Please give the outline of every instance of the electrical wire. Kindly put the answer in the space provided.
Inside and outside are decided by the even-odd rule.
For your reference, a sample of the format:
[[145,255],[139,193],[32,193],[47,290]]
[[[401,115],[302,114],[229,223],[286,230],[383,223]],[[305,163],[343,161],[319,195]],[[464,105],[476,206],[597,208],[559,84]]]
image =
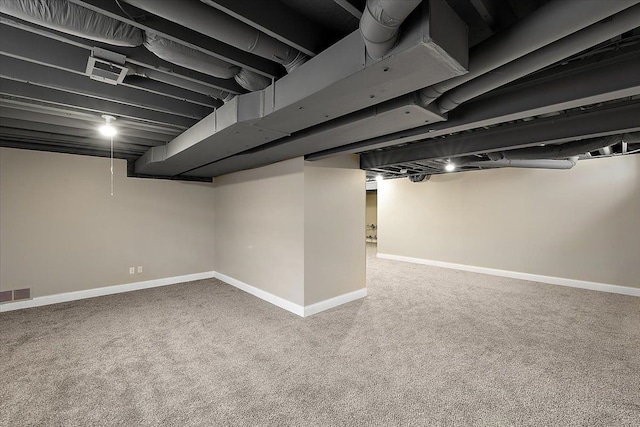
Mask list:
[[110,139],[110,171],[111,175],[110,178],[111,192],[111,196],[115,195],[114,194],[114,181],[113,175],[114,177],[113,168],[113,136],[111,136]]

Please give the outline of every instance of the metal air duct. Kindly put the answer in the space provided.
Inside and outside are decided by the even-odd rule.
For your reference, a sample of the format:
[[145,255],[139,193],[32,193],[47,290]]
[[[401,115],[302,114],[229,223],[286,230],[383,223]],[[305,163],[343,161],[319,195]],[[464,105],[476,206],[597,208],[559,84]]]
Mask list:
[[552,159],[559,159],[571,157],[597,150],[617,144],[622,140],[622,136],[618,135],[614,135],[608,137],[575,141],[562,144],[540,146],[504,151],[488,153],[488,157],[494,161],[503,159],[514,160],[529,160]]
[[[277,140],[299,131],[399,97],[405,94],[411,95],[428,81],[442,81],[466,72],[467,48],[467,37],[465,25],[444,1],[431,0],[421,8],[421,15],[407,25],[395,47],[381,61],[367,57],[365,43],[359,31],[354,32],[305,63],[298,73],[291,73],[276,81],[266,89],[238,96],[170,142],[165,150],[153,148],[136,162],[136,172],[140,174],[166,175],[216,176],[227,172],[255,166],[259,163],[272,160],[275,156],[289,158],[299,148],[292,144],[283,145],[283,150],[274,155],[242,157],[241,163],[247,162],[247,167],[236,163],[238,153],[257,153],[263,145],[278,146]],[[408,105],[403,101],[400,106],[393,103],[376,112],[380,121],[402,123],[409,120],[417,123],[443,119],[419,104]]]
[[505,159],[493,161],[485,161],[471,162],[464,165],[468,166],[484,168],[499,168],[503,167],[522,168],[547,169],[559,169],[564,170],[573,168],[577,164],[577,159],[556,160],[542,159],[544,160],[515,160]]
[[141,30],[135,27],[98,13],[91,10],[64,0],[0,0],[0,12],[31,23],[68,34],[116,46],[131,47],[140,46],[143,42],[143,35]]
[[381,59],[395,44],[400,26],[411,12],[420,4],[421,0],[368,0],[364,11],[360,20],[360,30],[365,43],[367,52],[370,57],[374,59]]
[[122,0],[127,3],[158,16],[248,52],[282,64],[289,73],[308,59],[306,55],[270,36],[228,15],[198,1],[181,0],[177,6],[177,2],[153,0]]
[[145,31],[145,37],[144,46],[150,51],[160,58],[171,63],[219,78],[226,79],[234,78],[237,83],[244,88],[250,91],[261,90],[265,88],[271,83],[270,79],[249,70],[244,69],[225,61],[219,59],[192,48],[170,40],[150,31]]
[[469,58],[469,73],[425,88],[420,91],[420,95],[426,104],[431,103],[445,92],[510,62],[615,14],[636,4],[640,3],[640,0],[619,0],[613,1],[591,0],[575,1],[553,0],[533,12],[516,25],[490,38],[473,49]]
[[485,74],[445,93],[437,102],[438,108],[441,113],[445,113],[455,108],[460,104],[557,62],[569,57],[626,32],[635,29],[640,22],[640,5],[636,5],[617,14],[604,21],[592,25],[586,28],[494,70],[494,72]]
[[228,79],[232,78],[240,72],[240,67],[206,54],[197,50],[165,38],[157,34],[146,30],[144,40],[144,45],[147,49],[160,58],[171,63],[219,78]]
[[182,78],[178,76],[153,69],[148,68],[136,67],[134,71],[136,75],[185,89],[219,99],[226,102],[232,99],[235,95],[235,94],[208,86],[204,84]]

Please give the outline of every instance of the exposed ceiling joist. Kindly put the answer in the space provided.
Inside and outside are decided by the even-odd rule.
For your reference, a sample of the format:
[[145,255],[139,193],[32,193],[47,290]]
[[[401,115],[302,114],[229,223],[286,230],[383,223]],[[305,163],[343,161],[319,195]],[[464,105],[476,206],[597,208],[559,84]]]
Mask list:
[[[99,134],[98,126],[88,127],[79,127],[76,125],[69,126],[69,123],[64,123],[60,121],[56,124],[47,123],[46,121],[40,121],[36,122],[29,120],[10,118],[4,116],[0,118],[0,133],[7,129],[27,129],[34,131],[45,133],[49,133],[76,138],[82,138],[91,141],[100,140],[104,141],[104,137]],[[162,141],[152,140],[137,136],[133,137],[126,134],[126,131],[119,131],[116,139],[118,143],[129,144],[139,148],[146,147],[146,148],[166,144]]]
[[[49,104],[43,101],[22,100],[17,98],[10,99],[0,97],[0,107],[2,116],[11,117],[10,113],[15,110],[16,118],[22,118],[21,114],[38,114],[44,117],[50,117],[50,120],[65,119],[79,122],[98,123],[103,124],[104,120],[100,115],[90,111],[88,112],[72,106],[62,106],[53,104]],[[171,139],[183,131],[181,129],[173,128],[166,124],[152,123],[137,121],[120,117],[118,120],[118,127],[138,131],[154,139],[163,140],[166,138]]]
[[202,0],[208,5],[217,9],[302,52],[310,56],[315,56],[324,46],[326,42],[323,36],[323,30],[319,25],[303,16],[276,0],[261,0],[259,5],[252,1],[224,0]]
[[629,55],[594,64],[588,68],[578,69],[554,79],[547,77],[530,81],[525,85],[519,85],[508,90],[502,90],[494,96],[486,97],[464,104],[450,113],[447,121],[428,125],[354,143],[308,155],[308,160],[316,160],[339,154],[350,154],[370,150],[384,148],[399,144],[428,139],[459,132],[549,113],[622,98],[640,95],[640,73],[636,73],[640,66],[640,54],[634,53]]
[[[8,19],[0,13],[0,38],[7,39],[7,46],[17,43],[22,45],[21,40],[25,40],[30,49],[36,47],[46,39],[50,39],[83,49],[89,52],[93,47],[97,47],[126,56],[126,62],[147,69],[151,69],[192,82],[237,94],[245,92],[234,80],[218,78],[170,63],[159,58],[143,47],[121,47],[93,41],[47,29],[31,26],[15,18]],[[40,37],[34,39],[29,37],[30,33]],[[55,50],[50,50],[50,54],[55,56]]]
[[476,132],[420,142],[397,148],[367,153],[361,156],[361,168],[378,168],[410,162],[469,155],[507,149],[527,147],[543,143],[558,143],[640,130],[640,100],[601,108],[577,114],[569,114],[524,122],[518,122]]
[[[23,149],[70,154],[83,155],[99,157],[110,157],[110,148],[79,147],[69,147],[60,145],[56,143],[52,143],[40,142],[36,143],[32,142],[7,139],[0,137],[0,147]],[[134,153],[123,153],[114,151],[113,157],[117,159],[134,160],[140,155]]]
[[[110,141],[106,139],[97,137],[93,139],[59,134],[22,129],[0,128],[0,139],[21,141],[37,143],[39,142],[48,143],[54,143],[71,148],[82,147],[92,148],[109,147]],[[130,144],[126,144],[114,139],[114,151],[121,153],[139,154],[144,152],[148,147],[140,145]]]
[[[86,70],[87,62],[91,52],[83,48],[67,44],[35,34],[4,26],[0,26],[1,31],[0,44],[0,54],[38,64],[84,75]],[[209,108],[215,108],[222,105],[221,101],[215,100],[211,97],[148,79],[141,79],[135,80],[135,76],[128,76],[121,85],[141,90],[145,90],[153,93],[196,104]]]
[[[130,19],[118,6],[113,0],[68,0],[74,3],[110,17],[137,27],[143,30],[154,32],[166,38],[201,51],[217,58],[268,77],[278,77],[284,72],[278,64],[203,35],[190,29],[153,15],[146,13],[144,23]],[[136,15],[143,12],[137,10]],[[129,4],[127,8],[133,8]]]
[[[76,130],[86,130],[95,131],[100,125],[104,124],[104,120],[100,117],[95,115],[90,115],[86,117],[71,117],[24,110],[19,109],[8,106],[2,106],[0,103],[0,124],[5,125],[7,119],[14,119],[19,121],[28,123],[26,127],[31,127],[33,123],[61,126]],[[148,130],[141,130],[130,127],[131,123],[124,121],[117,121],[118,135],[126,137],[140,139],[144,141],[150,141],[150,144],[145,143],[142,145],[159,145],[170,141],[175,136],[166,134],[152,132]]]
[[349,0],[333,0],[333,1],[356,18],[360,19],[362,15],[362,11],[358,8]]
[[132,75],[126,76],[124,82],[119,85],[145,91],[177,100],[195,104],[210,109],[217,108],[224,104],[222,101],[196,92],[140,76]]
[[23,100],[42,101],[48,104],[94,112],[98,115],[109,114],[118,117],[125,117],[137,121],[144,121],[165,126],[169,125],[184,130],[195,124],[197,120],[168,113],[151,110],[139,107],[69,92],[30,84],[13,80],[1,79],[0,84],[0,93],[6,97]]
[[38,86],[52,88],[63,91],[115,102],[123,104],[198,120],[213,112],[213,108],[207,107],[173,99],[168,97],[141,90],[130,90],[119,85],[116,86],[96,81],[83,74],[68,71],[27,62],[18,59],[5,56],[0,56],[2,63],[0,70],[0,77],[6,79],[28,83],[33,82]]

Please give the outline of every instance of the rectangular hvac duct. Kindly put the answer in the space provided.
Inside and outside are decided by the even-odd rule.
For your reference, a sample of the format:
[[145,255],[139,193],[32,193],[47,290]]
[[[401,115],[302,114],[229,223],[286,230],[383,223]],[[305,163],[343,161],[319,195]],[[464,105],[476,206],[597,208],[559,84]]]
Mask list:
[[188,172],[191,176],[206,177],[217,176],[232,172],[261,166],[323,150],[373,137],[444,120],[442,116],[430,110],[431,106],[426,108],[422,106],[417,94],[414,92],[373,107],[361,110],[330,123],[314,128],[308,132],[304,131],[293,137],[255,148],[251,151],[238,154]]
[[[167,175],[189,174],[197,168],[274,141],[299,131],[384,102],[465,73],[468,59],[466,26],[444,2],[437,0],[425,1],[415,14],[406,21],[398,44],[381,60],[373,60],[366,55],[365,46],[359,31],[354,32],[262,91],[240,95],[186,131],[168,144],[164,153],[157,149],[146,154],[136,162],[136,174]],[[433,112],[416,104],[391,107],[380,126],[411,125],[405,112],[408,107],[417,120],[437,120]],[[403,115],[402,120],[397,119],[399,114]],[[198,171],[198,177],[206,172]]]

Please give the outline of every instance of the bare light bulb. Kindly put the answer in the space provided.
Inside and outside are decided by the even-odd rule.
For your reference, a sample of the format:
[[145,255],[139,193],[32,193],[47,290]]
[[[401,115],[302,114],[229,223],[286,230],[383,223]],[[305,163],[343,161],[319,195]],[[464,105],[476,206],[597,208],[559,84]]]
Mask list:
[[108,123],[101,126],[100,126],[99,130],[102,135],[106,137],[111,137],[116,136],[117,132],[116,128],[112,125]]
[[117,134],[117,130],[111,123],[111,122],[116,120],[115,117],[108,115],[102,115],[102,117],[107,122],[103,125],[99,127],[99,131],[103,136],[108,137],[112,137],[116,135]]
[[448,162],[445,166],[445,171],[449,172],[453,172],[456,168],[456,165],[454,163]]
[[384,179],[382,175],[377,175],[376,177],[376,181],[379,182],[383,181]]

